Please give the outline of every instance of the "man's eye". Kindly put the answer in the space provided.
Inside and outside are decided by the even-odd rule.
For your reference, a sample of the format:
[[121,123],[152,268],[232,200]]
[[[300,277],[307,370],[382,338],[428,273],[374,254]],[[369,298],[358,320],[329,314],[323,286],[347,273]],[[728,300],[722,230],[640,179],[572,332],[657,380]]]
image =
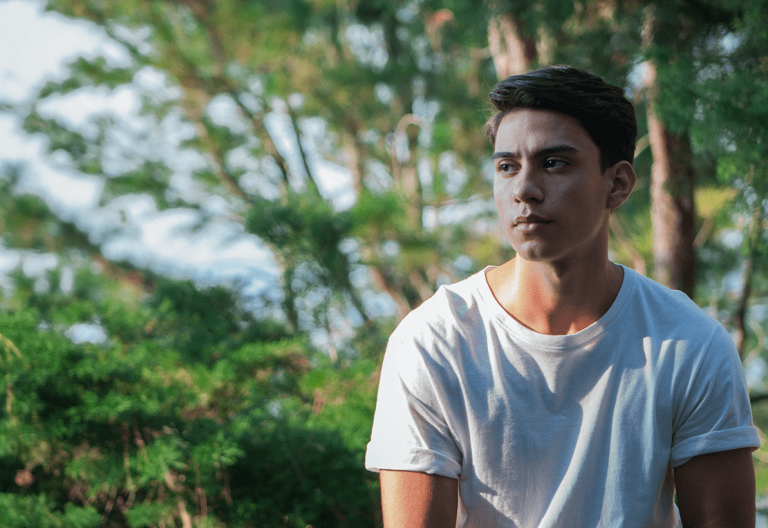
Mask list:
[[547,168],[558,168],[562,167],[566,165],[566,162],[556,159],[547,159],[543,165]]
[[497,167],[498,167],[497,170],[501,172],[509,172],[513,170],[513,166],[509,163],[501,162],[503,163],[499,163]]

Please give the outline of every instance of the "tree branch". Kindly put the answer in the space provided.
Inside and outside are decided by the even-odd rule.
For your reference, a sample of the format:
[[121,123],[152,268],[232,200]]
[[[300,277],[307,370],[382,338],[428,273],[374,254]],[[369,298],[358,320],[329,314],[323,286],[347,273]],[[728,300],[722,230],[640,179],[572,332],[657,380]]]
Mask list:
[[317,196],[321,196],[317,182],[312,170],[310,167],[306,153],[302,143],[301,135],[296,116],[292,108],[286,101],[287,113],[289,117],[297,139],[297,144],[304,169],[307,175],[308,185]]
[[289,183],[287,162],[277,149],[271,137],[262,120],[255,114],[240,100],[238,91],[233,88],[229,93],[242,112],[249,118],[263,144],[264,148],[267,152],[275,161],[281,173],[284,184],[287,191]]

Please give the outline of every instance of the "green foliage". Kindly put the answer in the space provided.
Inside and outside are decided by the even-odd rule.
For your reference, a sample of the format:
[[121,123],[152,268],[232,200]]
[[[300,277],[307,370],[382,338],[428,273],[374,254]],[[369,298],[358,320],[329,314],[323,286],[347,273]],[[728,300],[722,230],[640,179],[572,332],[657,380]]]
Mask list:
[[380,236],[392,235],[387,231],[401,232],[407,229],[405,222],[405,206],[401,197],[393,193],[374,195],[368,192],[363,192],[359,198],[356,206],[352,211],[355,226],[359,231],[368,230],[375,232]]
[[160,209],[166,209],[170,205],[165,197],[165,192],[168,186],[172,171],[163,163],[150,161],[145,161],[139,170],[127,173],[107,180],[101,199],[104,204],[120,196],[135,193],[147,193],[154,197]]
[[275,246],[297,255],[307,253],[324,264],[338,264],[338,257],[333,250],[352,228],[349,215],[334,212],[327,203],[308,195],[290,194],[287,201],[283,203],[258,200],[250,212],[246,226],[252,232]]
[[102,86],[110,88],[114,88],[131,82],[135,72],[132,68],[126,69],[109,67],[103,57],[98,57],[92,60],[87,60],[81,57],[76,59],[69,66],[69,75],[62,83],[47,83],[37,95],[42,99],[54,94],[63,95],[87,86]]
[[[295,296],[316,290],[318,286],[348,295],[363,318],[368,318],[350,279],[351,264],[348,255],[343,252],[340,244],[350,233],[353,227],[353,218],[349,213],[333,211],[329,205],[314,195],[289,193],[285,200],[280,202],[257,199],[246,220],[246,229],[255,234],[275,248],[283,263],[285,270],[284,288],[286,292],[285,306],[292,326],[297,330],[299,323],[294,304]],[[295,285],[295,278],[302,277],[303,287]]]
[[43,528],[95,528],[101,525],[102,517],[93,507],[78,507],[71,504],[66,504],[63,512],[55,511],[44,494],[22,496],[15,494],[0,493],[0,525],[9,528],[25,528],[32,526]]
[[[57,331],[39,329],[39,315],[34,309],[0,312],[0,326],[3,330],[0,359],[5,377],[0,428],[0,482],[3,526],[21,526],[22,519],[46,519],[39,526],[102,526],[102,512],[108,526],[155,526],[161,522],[177,522],[186,514],[207,526],[357,526],[370,523],[374,504],[368,491],[371,479],[360,466],[361,446],[371,424],[355,427],[343,438],[329,426],[332,421],[307,419],[323,410],[312,402],[319,372],[333,373],[332,366],[312,371],[309,359],[314,356],[303,340],[269,329],[239,308],[231,292],[219,287],[207,291],[162,279],[138,310],[115,309],[115,298],[91,305],[109,329],[138,325],[144,335],[129,334],[127,342],[114,335],[103,345],[75,345]],[[360,364],[353,372],[329,379],[325,389],[340,384],[366,385],[372,364]],[[373,400],[370,389],[364,391],[368,399],[345,410],[350,419],[366,424]],[[68,320],[67,306],[49,311],[52,320]],[[71,304],[83,310],[83,301],[74,299]],[[267,334],[272,340],[252,340]]]

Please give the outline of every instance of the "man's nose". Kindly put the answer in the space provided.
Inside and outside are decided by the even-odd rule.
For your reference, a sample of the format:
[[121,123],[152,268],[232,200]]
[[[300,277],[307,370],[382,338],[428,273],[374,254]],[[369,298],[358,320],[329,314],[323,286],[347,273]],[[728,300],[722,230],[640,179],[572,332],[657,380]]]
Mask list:
[[514,180],[514,199],[516,203],[541,202],[544,198],[544,190],[542,186],[542,175],[534,167],[528,166],[524,166],[516,176]]

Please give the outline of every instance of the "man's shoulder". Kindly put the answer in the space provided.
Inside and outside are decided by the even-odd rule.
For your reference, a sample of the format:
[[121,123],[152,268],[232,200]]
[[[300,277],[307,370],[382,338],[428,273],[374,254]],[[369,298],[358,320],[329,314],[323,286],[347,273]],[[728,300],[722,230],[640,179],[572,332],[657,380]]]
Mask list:
[[722,329],[722,325],[716,320],[705,312],[691,299],[683,291],[673,290],[655,281],[636,272],[629,270],[634,276],[634,286],[630,301],[634,317],[641,317],[658,329],[677,330],[690,334],[702,333],[711,336],[718,328]]
[[484,284],[484,270],[465,279],[449,285],[440,286],[435,294],[409,313],[400,323],[391,336],[391,340],[410,340],[438,335],[445,336],[468,325],[472,326],[485,317],[485,311],[482,307],[484,296],[481,290]]

